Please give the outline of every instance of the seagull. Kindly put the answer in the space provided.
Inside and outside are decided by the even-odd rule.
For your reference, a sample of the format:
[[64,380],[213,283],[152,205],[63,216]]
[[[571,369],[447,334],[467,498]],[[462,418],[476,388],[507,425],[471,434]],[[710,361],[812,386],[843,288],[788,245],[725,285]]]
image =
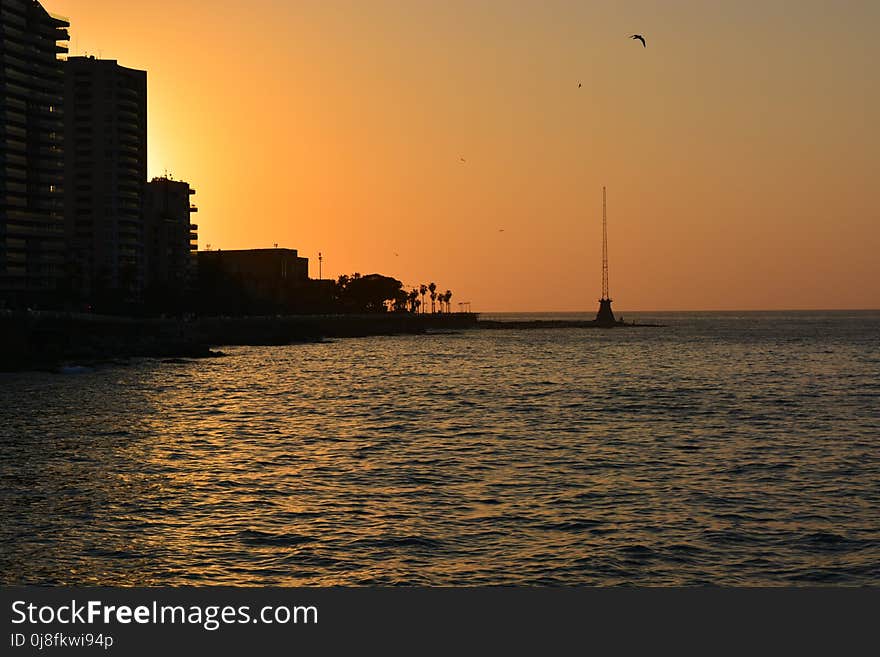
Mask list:
[[466,162],[465,158],[461,157],[460,158],[460,162],[462,163],[466,163]]
[[634,34],[630,36],[630,38],[635,40],[636,39],[641,41],[643,45],[643,47],[647,47],[646,46],[645,38],[642,35],[638,34]]
[[582,85],[579,81],[578,86],[579,89],[580,87],[581,89]]

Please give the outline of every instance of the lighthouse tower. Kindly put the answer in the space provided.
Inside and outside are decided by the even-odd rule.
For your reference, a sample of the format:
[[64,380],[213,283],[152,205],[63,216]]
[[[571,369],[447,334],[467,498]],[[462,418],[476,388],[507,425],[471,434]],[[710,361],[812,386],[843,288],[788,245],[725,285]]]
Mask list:
[[617,323],[614,316],[611,305],[612,301],[609,295],[608,257],[607,236],[607,215],[606,190],[603,185],[603,198],[602,221],[603,236],[602,245],[602,295],[599,301],[599,309],[595,321],[596,325],[611,327]]

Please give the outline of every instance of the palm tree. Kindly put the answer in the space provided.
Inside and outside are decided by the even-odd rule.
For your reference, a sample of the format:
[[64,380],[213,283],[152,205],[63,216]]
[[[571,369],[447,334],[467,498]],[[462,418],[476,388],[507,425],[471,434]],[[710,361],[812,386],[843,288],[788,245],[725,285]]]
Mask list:
[[417,305],[419,294],[419,290],[414,288],[408,293],[407,297],[410,307],[410,312],[415,313],[417,309]]
[[396,312],[405,312],[408,299],[408,294],[403,290],[399,290],[395,295],[393,301],[393,310]]
[[446,312],[451,314],[451,309],[450,304],[452,297],[452,292],[447,289],[443,295],[443,299],[446,305]]
[[334,295],[336,301],[341,304],[343,299],[345,296],[346,289],[348,286],[351,280],[349,276],[345,274],[340,274],[336,282],[336,287]]
[[428,287],[432,304],[432,311],[431,309],[432,314],[436,312],[435,307],[435,303],[437,296],[436,289],[437,291],[437,285],[433,282],[431,282]]
[[422,312],[424,312],[424,305],[425,307],[424,299],[426,294],[428,290],[428,288],[425,284],[421,284],[419,289],[421,297],[421,305],[423,309]]

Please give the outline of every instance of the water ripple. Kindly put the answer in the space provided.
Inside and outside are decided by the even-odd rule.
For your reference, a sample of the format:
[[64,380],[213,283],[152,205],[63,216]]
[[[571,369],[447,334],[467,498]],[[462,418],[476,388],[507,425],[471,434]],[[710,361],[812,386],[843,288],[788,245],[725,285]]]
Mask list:
[[138,361],[101,367],[0,375],[0,582],[8,584],[231,585],[857,585],[880,584],[880,425],[875,419],[880,377],[880,314],[674,315],[659,318],[670,327],[661,331],[481,331],[444,335],[365,338],[287,347],[223,348],[228,358],[204,361]]

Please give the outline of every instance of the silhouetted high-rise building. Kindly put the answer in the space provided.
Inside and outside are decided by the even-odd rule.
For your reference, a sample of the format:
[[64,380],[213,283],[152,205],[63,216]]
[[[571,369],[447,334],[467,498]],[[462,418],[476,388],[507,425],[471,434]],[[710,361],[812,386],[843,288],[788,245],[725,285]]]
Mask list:
[[197,225],[191,222],[191,214],[198,211],[189,198],[196,193],[188,183],[161,177],[148,182],[145,189],[145,230],[146,286],[152,305],[157,306],[179,304],[195,285],[195,275],[197,243]]
[[139,301],[145,280],[144,223],[144,190],[147,168],[147,72],[119,66],[115,60],[102,60],[91,57],[70,57],[65,64],[66,105],[65,120],[65,217],[72,277],[83,301],[111,309],[116,304]]
[[1,0],[0,5],[0,305],[39,305],[57,303],[57,288],[64,272],[63,163],[63,113],[64,85],[62,64],[57,55],[66,52],[68,21],[51,16],[36,0]]

